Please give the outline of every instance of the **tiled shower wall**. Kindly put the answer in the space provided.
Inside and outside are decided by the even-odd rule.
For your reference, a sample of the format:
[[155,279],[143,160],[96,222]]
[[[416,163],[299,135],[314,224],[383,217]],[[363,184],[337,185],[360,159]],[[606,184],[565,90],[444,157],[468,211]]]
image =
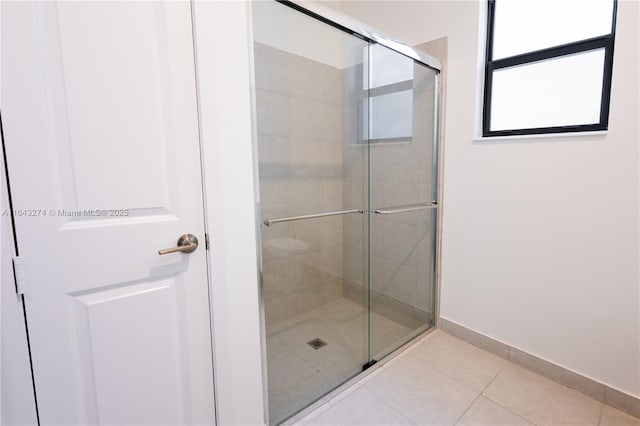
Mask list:
[[[265,219],[310,214],[343,209],[343,159],[341,70],[259,43],[254,43],[256,85],[261,219]],[[267,321],[272,323],[288,318],[342,296],[343,256],[343,235],[342,216],[281,223],[262,227],[263,259],[263,282]],[[299,251],[278,249],[289,245],[302,246]]]
[[[366,144],[357,143],[366,119],[361,109],[364,92],[362,64],[340,70],[260,43],[255,43],[255,58],[261,215],[262,220],[338,210],[367,208],[368,194],[369,154],[370,160],[372,209],[433,201],[432,185],[434,78],[416,66],[414,81],[413,137],[410,142],[373,144],[369,152]],[[366,253],[368,233],[365,215],[354,214],[282,223],[262,227],[263,257],[263,280],[267,322],[277,322],[323,304],[343,295],[363,305],[368,272]],[[428,210],[414,213],[384,216],[372,215],[371,237],[372,309],[411,328],[419,327],[431,305],[429,259],[431,255],[435,215]],[[284,252],[276,247],[301,242],[309,247],[299,252]]]
[[[371,210],[416,204],[427,204],[435,200],[432,169],[433,157],[435,80],[432,72],[415,65],[413,87],[413,124],[411,141],[372,143],[370,147],[369,171],[366,163],[361,160],[367,145],[357,143],[352,130],[346,132],[348,143],[343,144],[345,206],[365,205],[362,200],[370,184]],[[431,290],[433,275],[429,261],[433,255],[435,210],[425,210],[393,215],[371,215],[371,302],[373,310],[410,328],[418,328],[431,308],[433,294]],[[365,217],[345,217],[343,266],[345,274],[344,292],[348,297],[358,299],[367,280],[365,252],[367,234],[363,229]],[[376,120],[376,116],[368,117],[351,112],[363,97],[356,92],[363,87],[361,66],[343,70],[343,82],[349,82],[343,93],[350,93],[351,103],[345,102],[345,114],[361,126],[364,120]],[[366,179],[367,173],[371,177],[368,184]],[[344,127],[349,130],[349,123]]]

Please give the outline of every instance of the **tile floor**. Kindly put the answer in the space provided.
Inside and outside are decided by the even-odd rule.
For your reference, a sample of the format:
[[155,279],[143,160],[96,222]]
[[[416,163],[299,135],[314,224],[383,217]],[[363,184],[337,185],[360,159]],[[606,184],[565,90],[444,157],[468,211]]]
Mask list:
[[310,414],[291,424],[336,426],[343,425],[533,425],[565,425],[640,426],[640,420],[480,349],[441,331],[436,330],[346,390],[333,397]]
[[[267,325],[267,357],[269,389],[269,408],[271,423],[277,423],[308,405],[353,376],[359,373],[367,358],[366,333],[366,312],[362,306],[344,297],[340,297],[319,307],[283,321]],[[402,344],[398,341],[410,334],[412,330],[373,312],[372,317],[374,338],[372,342],[375,354],[388,346],[396,347]],[[306,343],[317,337],[326,342],[326,346],[317,351]]]

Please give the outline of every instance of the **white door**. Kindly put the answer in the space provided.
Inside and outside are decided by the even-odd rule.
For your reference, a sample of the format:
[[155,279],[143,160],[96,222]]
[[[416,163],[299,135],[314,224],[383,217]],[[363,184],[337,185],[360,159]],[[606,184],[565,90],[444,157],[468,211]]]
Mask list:
[[[212,424],[214,420],[212,361],[194,63],[190,6],[188,2],[2,2],[2,117],[16,221],[38,407],[41,424]],[[157,250],[175,246],[179,236],[189,233],[195,235],[201,243],[194,252],[159,255]]]

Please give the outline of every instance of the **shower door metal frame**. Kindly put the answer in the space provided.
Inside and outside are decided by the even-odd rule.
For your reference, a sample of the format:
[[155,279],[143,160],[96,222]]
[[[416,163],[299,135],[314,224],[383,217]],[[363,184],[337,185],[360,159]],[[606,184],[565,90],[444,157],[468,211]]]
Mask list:
[[[419,209],[432,209],[436,211],[435,226],[432,241],[433,255],[431,261],[431,274],[433,278],[433,293],[432,306],[433,322],[427,329],[417,332],[404,343],[386,355],[383,359],[390,359],[407,348],[413,340],[429,330],[437,327],[439,312],[439,293],[438,270],[441,210],[441,195],[439,189],[439,164],[441,80],[441,63],[438,59],[384,35],[365,24],[332,8],[315,3],[285,0],[273,0],[279,3],[317,20],[355,36],[373,45],[379,44],[415,61],[435,72],[433,150],[433,189],[434,199],[430,205],[420,206]],[[287,220],[294,220],[327,215],[322,213],[317,215],[307,215],[303,217],[292,217],[262,220],[260,213],[260,199],[255,202],[256,222],[256,247],[257,247],[260,319],[261,349],[263,388],[264,423],[269,425],[269,401],[267,367],[267,345],[262,252],[262,236],[261,227]],[[250,51],[251,99],[252,131],[254,158],[254,186],[256,194],[259,194],[259,183],[257,121],[256,103],[255,66],[252,43],[248,50]],[[365,210],[356,210],[329,212],[329,215],[353,213],[371,214],[375,212],[369,204]],[[367,362],[363,367],[363,372],[377,363],[369,349]],[[252,32],[253,12],[248,6],[249,28]],[[288,420],[296,417],[315,404],[313,403],[292,415]],[[356,379],[362,372],[345,380],[344,384]],[[386,210],[378,209],[377,214],[386,214]],[[371,339],[371,329],[369,325],[369,344]],[[253,36],[251,32],[249,40],[253,41]]]
[[441,69],[441,62],[436,58],[400,42],[394,40],[382,34],[376,30],[361,22],[334,9],[310,2],[306,2],[286,0],[275,0],[275,1],[296,10],[304,14],[362,39],[371,43],[376,43],[384,46],[400,54],[410,58],[436,71],[439,76]]
[[[439,314],[439,286],[438,277],[439,243],[440,239],[439,226],[441,215],[439,187],[439,168],[440,116],[441,64],[439,60],[401,43],[377,36],[381,41],[370,42],[369,48],[370,50],[377,44],[384,46],[397,53],[406,56],[429,69],[435,71],[434,79],[433,146],[431,167],[433,172],[432,190],[433,198],[430,203],[392,206],[373,208],[371,204],[371,193],[368,197],[369,203],[365,211],[369,216],[368,224],[369,244],[367,265],[368,269],[367,277],[369,291],[367,296],[369,325],[368,330],[368,339],[369,353],[367,363],[362,367],[364,371],[376,364],[379,360],[374,358],[375,354],[371,351],[371,343],[373,338],[371,316],[371,259],[372,252],[370,236],[372,232],[370,215],[374,214],[383,215],[410,212],[424,210],[435,210],[434,230],[431,243],[433,256],[429,259],[430,275],[433,287],[432,292],[431,310],[433,318],[426,324],[408,334],[406,341],[386,354],[382,355],[381,359],[387,359],[404,350],[413,340],[437,326]],[[368,161],[367,177],[370,182],[372,174],[371,162]],[[407,54],[389,45],[400,46],[412,54]],[[369,120],[372,115],[372,105],[369,101]],[[368,75],[371,81],[371,68]],[[371,51],[369,55],[371,67]],[[371,191],[370,183],[367,191]]]

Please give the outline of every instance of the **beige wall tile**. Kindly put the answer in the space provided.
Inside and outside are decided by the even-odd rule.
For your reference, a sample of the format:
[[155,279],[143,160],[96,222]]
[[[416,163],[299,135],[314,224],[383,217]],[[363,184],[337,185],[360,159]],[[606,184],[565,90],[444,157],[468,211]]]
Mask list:
[[424,52],[440,60],[442,64],[446,64],[447,60],[448,52],[448,37],[444,36],[416,46],[415,47]]
[[510,347],[502,343],[468,329],[443,318],[440,318],[439,327],[445,332],[490,352],[505,359],[509,359],[509,353]]
[[522,351],[512,347],[510,350],[510,360],[515,363],[557,382],[577,390],[599,401],[604,401],[605,393],[605,386],[590,379],[546,361]]
[[256,90],[256,116],[258,133],[285,137],[290,134],[289,115],[290,110],[289,99],[287,96],[279,93],[269,92],[261,90]]
[[289,94],[289,81],[280,77],[289,73],[288,60],[289,54],[285,52],[260,43],[254,42],[255,85],[257,89],[285,94]]
[[344,275],[345,279],[358,284],[362,284],[364,275],[365,262],[363,251],[357,249],[346,247],[344,252],[345,256],[344,269]]
[[640,398],[632,396],[614,389],[607,387],[605,391],[605,402],[610,405],[637,417],[640,417]]

